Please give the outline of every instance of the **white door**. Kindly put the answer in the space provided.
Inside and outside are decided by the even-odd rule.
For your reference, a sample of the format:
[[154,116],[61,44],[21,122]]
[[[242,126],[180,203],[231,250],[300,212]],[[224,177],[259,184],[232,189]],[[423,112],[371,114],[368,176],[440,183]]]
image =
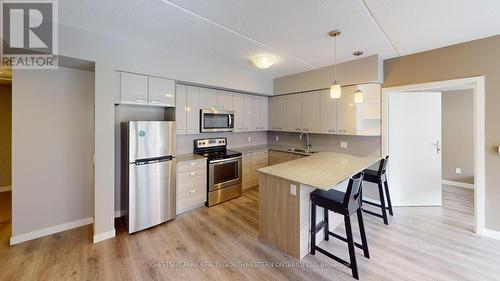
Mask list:
[[233,100],[234,120],[234,132],[240,132],[245,131],[244,128],[244,122],[243,124],[244,117],[243,100],[243,96],[240,94],[235,94],[237,93],[233,94]]
[[302,96],[303,95],[299,94],[286,95],[286,130],[293,132],[302,132]]
[[217,108],[217,90],[199,87],[199,105],[200,109],[207,109],[216,110]]
[[389,157],[388,175],[389,179],[390,192],[393,205],[398,206],[426,206],[441,205],[442,196],[441,175],[441,97],[441,92],[395,92],[389,94],[389,115],[388,119],[389,143],[388,151]]
[[302,127],[304,131],[311,133],[315,133],[319,132],[320,128],[320,92],[311,92],[307,93],[302,93]]
[[175,93],[176,85],[174,80],[155,77],[149,77],[149,104],[152,105],[168,107],[175,107]]
[[218,91],[217,97],[218,101],[217,102],[219,111],[220,110],[225,110],[232,111],[233,109],[233,95],[231,92],[223,91]]
[[187,86],[186,93],[186,134],[196,134],[200,133],[199,123],[200,119],[199,95],[199,87]]
[[286,131],[287,121],[286,117],[287,119],[286,111],[287,113],[286,104],[286,96],[280,96],[276,97],[276,104],[277,102],[276,109],[277,109],[276,120],[277,130],[282,131]]
[[244,95],[243,100],[243,109],[244,115],[243,120],[244,130],[247,131],[252,131],[254,130],[253,125],[253,100],[252,96],[248,95]]

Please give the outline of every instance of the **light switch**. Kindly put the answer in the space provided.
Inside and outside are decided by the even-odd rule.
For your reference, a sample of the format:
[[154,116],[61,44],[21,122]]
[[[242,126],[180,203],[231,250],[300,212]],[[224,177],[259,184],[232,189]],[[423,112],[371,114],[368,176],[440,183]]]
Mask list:
[[278,143],[279,140],[279,136],[276,136],[275,139]]
[[349,144],[345,141],[341,141],[340,143],[340,147],[346,149],[348,145]]
[[290,184],[290,194],[294,195],[295,197],[296,195],[296,191],[297,193],[296,189],[296,185],[292,184]]
[[456,172],[455,170],[456,174],[461,174],[462,172],[461,168],[456,168]]
[[248,137],[248,141],[250,144],[252,140],[251,137]]

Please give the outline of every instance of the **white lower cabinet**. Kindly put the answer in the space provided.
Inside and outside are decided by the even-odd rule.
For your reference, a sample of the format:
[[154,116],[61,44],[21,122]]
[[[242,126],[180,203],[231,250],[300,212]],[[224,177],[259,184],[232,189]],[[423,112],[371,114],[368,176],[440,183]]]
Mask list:
[[207,159],[197,159],[194,160],[179,162],[177,164],[176,193],[176,214],[180,214],[187,211],[203,206],[207,199]]

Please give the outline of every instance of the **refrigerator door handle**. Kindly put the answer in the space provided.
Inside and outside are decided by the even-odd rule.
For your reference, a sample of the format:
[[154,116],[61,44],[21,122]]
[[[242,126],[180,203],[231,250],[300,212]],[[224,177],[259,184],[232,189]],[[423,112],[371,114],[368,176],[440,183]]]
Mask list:
[[162,162],[171,161],[176,158],[175,157],[175,156],[170,155],[170,156],[159,157],[155,158],[143,159],[139,159],[134,162],[135,165],[141,165],[152,164]]

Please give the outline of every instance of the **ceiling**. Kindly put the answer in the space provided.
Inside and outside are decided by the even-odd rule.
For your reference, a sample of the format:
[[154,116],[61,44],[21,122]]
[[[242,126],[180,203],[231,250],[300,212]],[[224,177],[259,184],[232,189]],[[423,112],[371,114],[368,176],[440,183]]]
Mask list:
[[[263,73],[270,78],[275,78],[333,64],[333,40],[326,35],[331,29],[342,29],[342,34],[338,40],[338,62],[355,59],[352,51],[363,50],[364,56],[379,54],[385,59],[500,34],[500,1],[496,0],[296,0],[120,0],[97,1],[65,0],[59,2],[59,23],[98,33],[125,38],[150,44],[190,56],[216,61],[237,68],[242,68]],[[279,61],[269,69],[259,70],[250,65],[249,57],[263,53],[273,54]]]

